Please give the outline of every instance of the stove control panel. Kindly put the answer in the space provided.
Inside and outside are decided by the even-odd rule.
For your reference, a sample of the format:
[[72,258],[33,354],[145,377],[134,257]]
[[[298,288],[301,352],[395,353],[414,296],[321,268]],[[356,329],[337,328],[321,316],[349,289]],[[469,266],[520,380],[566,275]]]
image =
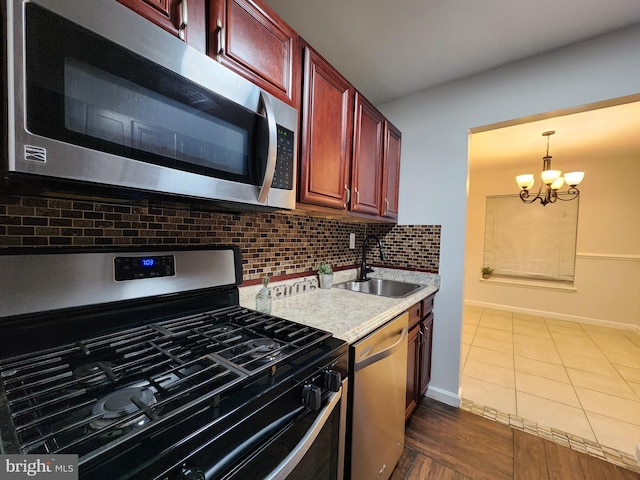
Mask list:
[[160,256],[138,256],[114,257],[114,265],[115,281],[121,281],[172,276],[175,276],[175,259],[173,255],[164,255]]

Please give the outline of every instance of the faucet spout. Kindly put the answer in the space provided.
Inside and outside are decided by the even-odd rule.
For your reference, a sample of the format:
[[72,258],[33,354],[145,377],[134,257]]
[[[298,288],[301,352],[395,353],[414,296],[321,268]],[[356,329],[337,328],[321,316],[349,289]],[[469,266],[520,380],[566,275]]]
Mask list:
[[369,266],[366,265],[366,247],[369,240],[375,240],[377,244],[379,250],[380,260],[385,261],[386,260],[381,241],[377,236],[373,235],[369,235],[364,239],[362,247],[362,258],[359,277],[357,281],[365,281],[369,280],[368,275],[366,274],[373,272],[373,269]]

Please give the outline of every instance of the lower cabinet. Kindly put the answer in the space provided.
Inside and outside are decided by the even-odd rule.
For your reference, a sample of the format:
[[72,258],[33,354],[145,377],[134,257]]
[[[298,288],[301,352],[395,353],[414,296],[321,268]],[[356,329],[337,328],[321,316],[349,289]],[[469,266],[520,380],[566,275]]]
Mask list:
[[433,319],[433,314],[431,311],[420,323],[421,328],[419,341],[420,345],[420,398],[425,395],[431,376],[431,363],[432,341]]
[[431,375],[431,362],[433,319],[433,304],[435,293],[420,302],[414,305],[408,310],[409,318],[406,393],[406,403],[405,420],[408,420],[426,391]]
[[406,400],[405,422],[411,415],[417,406],[417,402],[419,397],[418,392],[419,349],[418,340],[419,325],[417,325],[409,331],[408,340],[407,373]]

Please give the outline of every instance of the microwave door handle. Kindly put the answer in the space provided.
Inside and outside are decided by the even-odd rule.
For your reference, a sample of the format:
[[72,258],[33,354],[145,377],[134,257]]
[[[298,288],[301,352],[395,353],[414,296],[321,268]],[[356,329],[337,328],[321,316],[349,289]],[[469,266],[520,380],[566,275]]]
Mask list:
[[270,100],[265,92],[260,92],[260,102],[263,107],[265,118],[268,128],[268,142],[267,163],[265,171],[265,175],[259,192],[258,199],[260,203],[266,202],[268,194],[272,184],[275,172],[277,152],[277,128],[273,109]]

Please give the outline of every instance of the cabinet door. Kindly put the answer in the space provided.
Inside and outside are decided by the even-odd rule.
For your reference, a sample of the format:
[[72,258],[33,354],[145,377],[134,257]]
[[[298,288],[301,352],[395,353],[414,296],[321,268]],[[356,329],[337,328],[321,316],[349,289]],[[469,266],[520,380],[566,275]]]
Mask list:
[[302,110],[302,126],[300,167],[299,202],[345,210],[347,207],[349,192],[349,172],[353,126],[353,104],[354,90],[350,83],[309,46],[304,46],[304,80]]
[[379,216],[381,209],[382,164],[384,124],[384,116],[365,98],[356,92],[354,126],[354,142],[352,166],[352,192],[350,206],[352,211]]
[[298,94],[299,64],[296,60],[298,52],[298,34],[269,7],[259,0],[210,0],[209,37],[209,55],[280,99],[297,107],[299,100]]
[[419,384],[420,350],[419,339],[421,326],[418,324],[409,330],[408,337],[407,373],[406,400],[405,422],[410,416],[417,407]]
[[420,328],[421,328],[420,335],[420,370],[419,393],[419,399],[426,393],[431,374],[432,341],[433,319],[433,314],[431,313],[421,321]]
[[382,216],[389,219],[397,220],[398,216],[398,202],[399,186],[400,168],[401,132],[388,121],[385,124],[385,147],[383,165],[383,175]]
[[116,0],[119,2],[174,35],[184,40],[192,46],[204,53],[206,49],[206,27],[205,0]]

